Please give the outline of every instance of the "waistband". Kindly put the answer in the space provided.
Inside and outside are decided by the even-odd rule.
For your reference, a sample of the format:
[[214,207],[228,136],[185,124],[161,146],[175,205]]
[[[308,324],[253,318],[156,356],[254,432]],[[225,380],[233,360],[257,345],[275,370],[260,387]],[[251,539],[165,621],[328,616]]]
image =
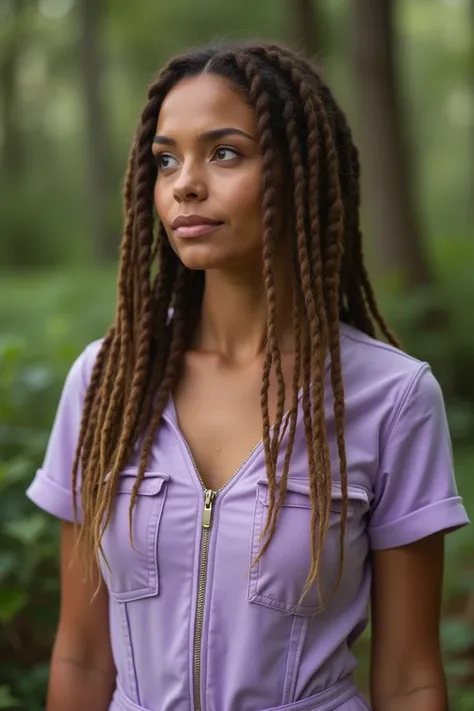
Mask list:
[[[303,700],[282,706],[269,708],[255,711],[335,711],[340,708],[343,704],[358,693],[352,676],[343,679],[327,689]],[[122,690],[118,687],[115,692],[109,711],[156,711],[136,704],[127,697]]]

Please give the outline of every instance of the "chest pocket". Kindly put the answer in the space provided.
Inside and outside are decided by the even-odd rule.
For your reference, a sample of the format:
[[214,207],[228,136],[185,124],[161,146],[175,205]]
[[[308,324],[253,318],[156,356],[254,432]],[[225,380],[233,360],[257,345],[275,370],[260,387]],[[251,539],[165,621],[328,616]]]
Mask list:
[[129,512],[131,495],[138,471],[137,467],[127,467],[120,473],[112,517],[103,537],[102,546],[107,563],[101,558],[101,566],[110,596],[121,603],[159,595],[158,534],[166,497],[169,475],[160,472],[146,471],[140,486],[133,512],[133,547],[130,539]]
[[[310,532],[311,528],[311,505],[308,481],[289,480],[286,496],[279,512],[275,531],[267,549],[257,564],[249,572],[248,601],[293,615],[312,616],[323,610],[336,585],[339,569],[340,533],[340,518],[342,506],[342,492],[339,484],[332,485],[330,521],[320,560],[319,585],[313,585],[303,600],[299,603],[310,568],[311,560]],[[349,486],[345,550],[363,534],[362,509],[368,507],[368,493],[361,487]],[[267,521],[269,493],[267,480],[258,480],[252,539],[252,563],[261,548],[261,534]]]

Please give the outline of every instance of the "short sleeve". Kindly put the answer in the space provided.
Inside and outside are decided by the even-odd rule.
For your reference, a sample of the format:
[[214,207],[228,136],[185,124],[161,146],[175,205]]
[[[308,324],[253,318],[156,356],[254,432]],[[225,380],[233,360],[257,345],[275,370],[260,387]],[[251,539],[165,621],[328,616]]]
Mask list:
[[414,377],[397,412],[381,455],[380,464],[374,491],[375,495],[370,516],[369,532],[372,549],[384,549],[406,545],[437,532],[455,529],[470,523],[461,498],[458,494],[454,475],[452,449],[442,391],[428,364],[423,364]]
[[[74,520],[72,494],[72,469],[80,427],[85,393],[87,388],[86,375],[86,362],[89,346],[82,353],[73,364],[66,378],[60,399],[42,467],[38,470],[34,479],[26,492],[28,497],[38,506],[47,512],[61,519],[72,522]],[[80,498],[77,495],[78,521],[81,521]]]

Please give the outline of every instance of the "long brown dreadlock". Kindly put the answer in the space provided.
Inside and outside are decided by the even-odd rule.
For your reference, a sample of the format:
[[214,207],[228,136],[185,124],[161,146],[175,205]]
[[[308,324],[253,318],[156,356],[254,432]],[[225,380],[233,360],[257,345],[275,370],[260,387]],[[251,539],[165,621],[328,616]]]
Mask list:
[[[347,516],[347,466],[344,439],[344,400],[340,348],[340,321],[346,322],[375,337],[377,328],[390,343],[397,345],[378,308],[364,262],[359,222],[360,174],[358,154],[344,115],[327,86],[309,63],[278,45],[240,45],[229,48],[206,49],[172,59],[149,89],[148,98],[130,154],[124,189],[125,226],[122,240],[116,317],[102,344],[87,391],[73,471],[73,492],[81,479],[82,525],[80,535],[94,560],[112,513],[119,474],[140,440],[140,458],[130,506],[130,519],[150,455],[152,442],[171,391],[175,388],[190,334],[196,326],[204,285],[204,274],[186,269],[171,249],[163,227],[154,219],[153,188],[157,172],[151,148],[161,104],[171,88],[184,78],[210,73],[226,78],[247,97],[256,114],[263,165],[263,221],[262,240],[263,274],[267,300],[267,335],[261,394],[264,451],[269,488],[269,508],[260,557],[270,542],[285,495],[296,428],[300,382],[301,386],[312,510],[311,533],[312,562],[303,596],[317,578],[323,541],[329,522],[332,477],[324,405],[326,352],[330,357],[330,373],[343,499],[341,518],[340,577]],[[293,321],[295,344],[292,400],[287,422],[288,438],[281,478],[277,482],[277,460],[282,438],[285,402],[285,383],[276,333],[276,306],[273,259],[278,208],[276,180],[277,155],[288,176],[288,220],[294,264],[294,294]],[[277,408],[274,426],[270,427],[268,392],[273,369],[277,379]],[[308,327],[301,328],[301,313]]]

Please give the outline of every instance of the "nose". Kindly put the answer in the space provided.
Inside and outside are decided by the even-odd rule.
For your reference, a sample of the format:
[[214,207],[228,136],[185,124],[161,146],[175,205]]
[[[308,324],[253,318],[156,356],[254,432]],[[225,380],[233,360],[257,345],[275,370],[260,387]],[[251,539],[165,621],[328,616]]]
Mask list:
[[188,202],[199,202],[205,200],[208,195],[208,190],[206,182],[202,173],[196,166],[188,165],[183,165],[178,177],[174,183],[173,190],[174,199],[179,203]]

